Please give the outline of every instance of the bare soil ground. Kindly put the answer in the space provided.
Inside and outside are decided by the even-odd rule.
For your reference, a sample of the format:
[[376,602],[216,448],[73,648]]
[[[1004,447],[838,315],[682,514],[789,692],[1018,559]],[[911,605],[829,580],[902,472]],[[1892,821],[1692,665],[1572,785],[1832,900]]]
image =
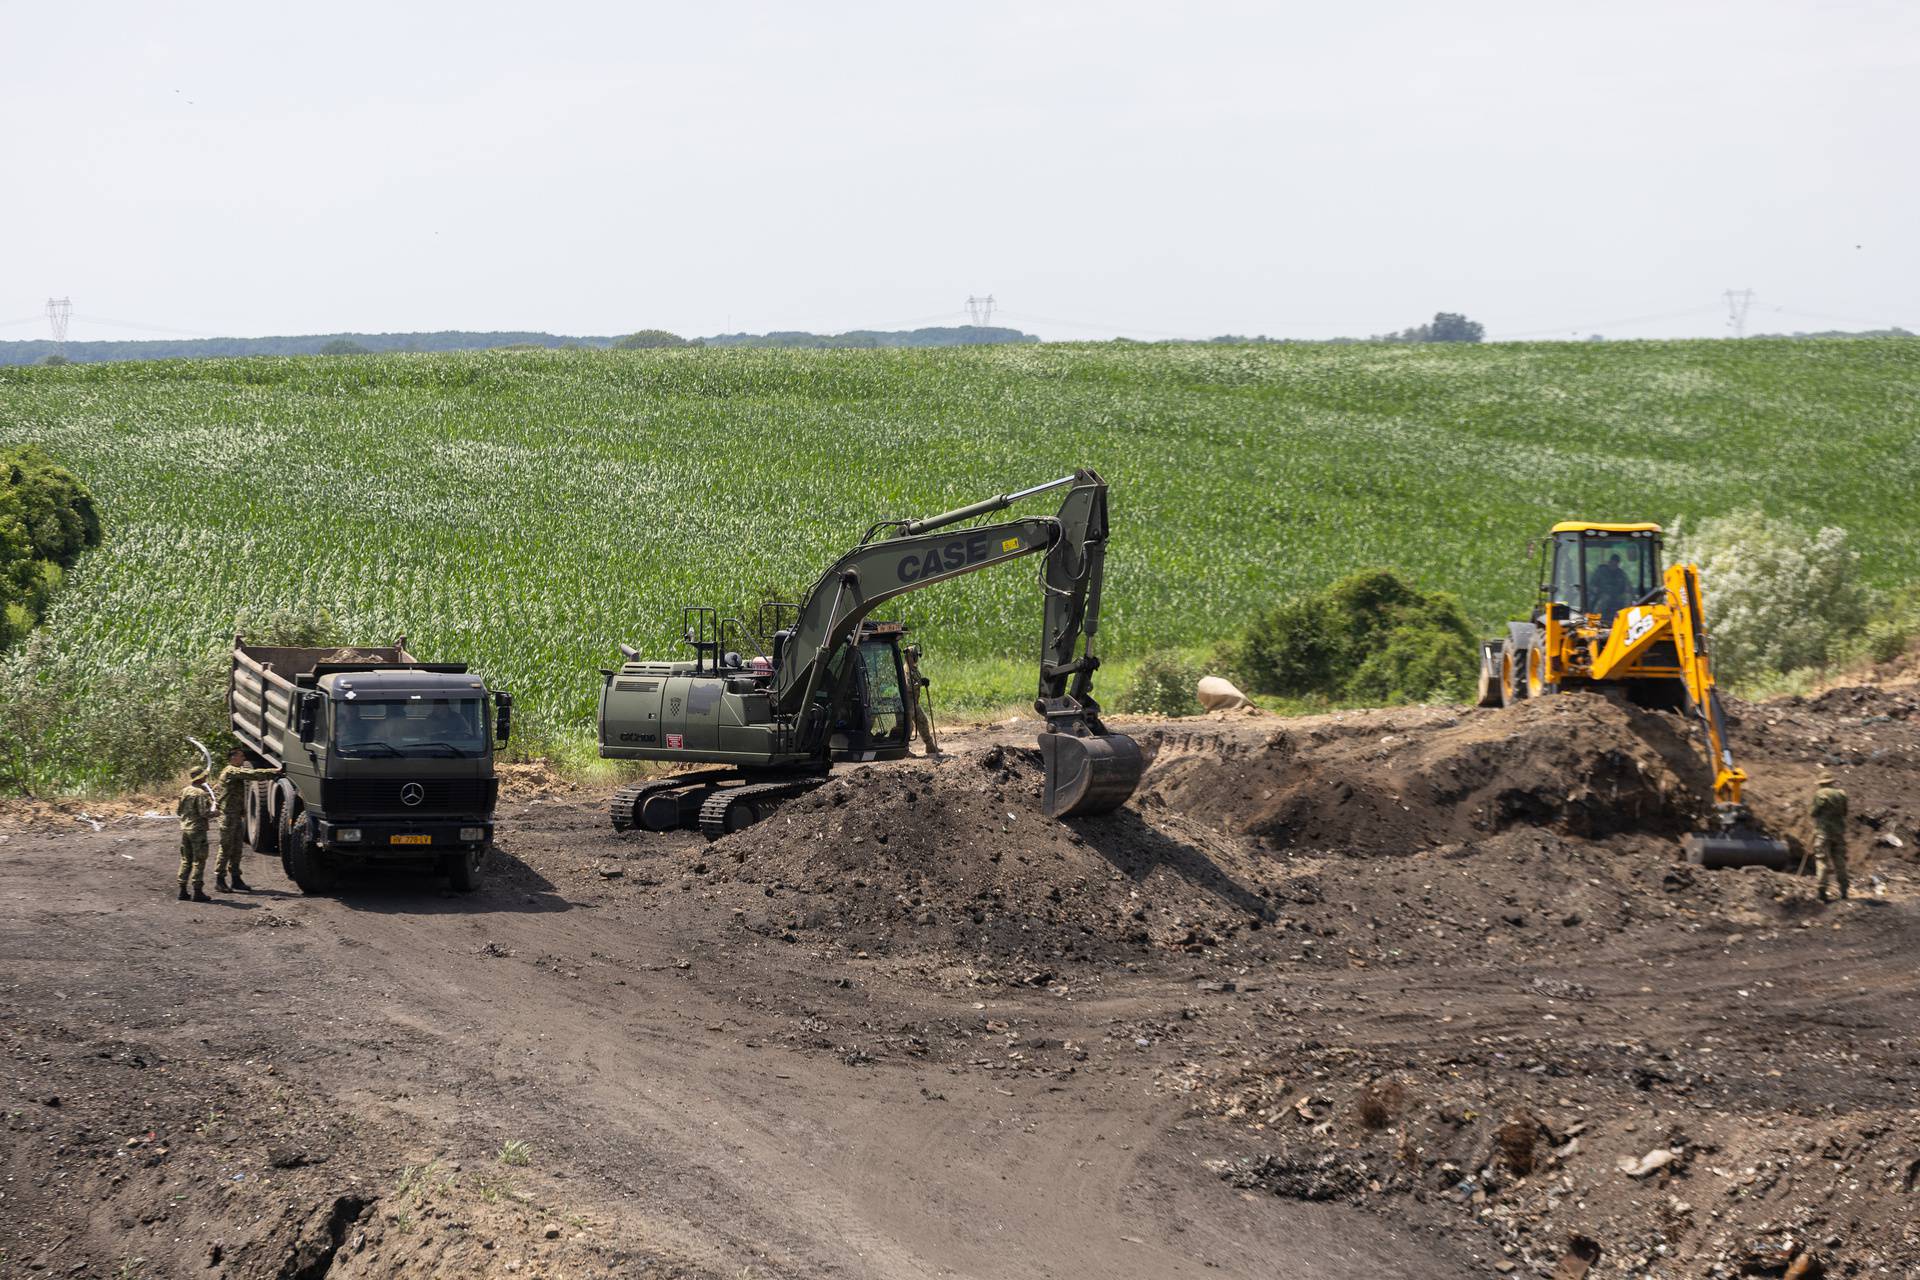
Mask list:
[[1899,683],[1737,708],[1736,734],[1757,809],[1777,833],[1804,841],[1803,806],[1818,768],[1835,765],[1852,797],[1856,901],[1821,905],[1805,877],[1686,869],[1673,841],[1705,811],[1704,768],[1681,720],[1578,694],[1498,712],[1425,708],[1288,719],[1252,714],[1128,725],[1154,755],[1145,785],[1120,813],[1063,824],[1041,819],[1031,724],[957,733],[950,759],[856,768],[735,837],[614,835],[600,804],[530,770],[514,779],[487,887],[459,897],[425,874],[365,874],[333,898],[301,898],[269,859],[248,858],[255,891],[196,906],[172,900],[176,835],[153,805],[13,806],[0,815],[0,1276],[370,1278],[376,1276],[1310,1277],[1920,1275],[1919,693]]

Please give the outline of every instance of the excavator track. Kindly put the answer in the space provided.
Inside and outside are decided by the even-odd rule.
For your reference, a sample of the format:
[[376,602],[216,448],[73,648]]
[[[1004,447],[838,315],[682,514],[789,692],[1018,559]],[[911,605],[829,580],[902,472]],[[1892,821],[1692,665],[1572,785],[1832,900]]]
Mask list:
[[701,805],[698,821],[700,831],[710,842],[760,821],[780,802],[818,787],[827,779],[823,776],[722,788],[708,795]]
[[645,819],[644,811],[648,801],[656,797],[671,798],[683,791],[697,787],[714,786],[739,776],[733,770],[723,769],[676,775],[623,786],[617,789],[609,803],[609,814],[612,825],[617,832],[624,832],[638,828],[652,830],[670,830],[679,826],[677,815],[678,805],[676,797],[674,822],[658,825],[650,824]]

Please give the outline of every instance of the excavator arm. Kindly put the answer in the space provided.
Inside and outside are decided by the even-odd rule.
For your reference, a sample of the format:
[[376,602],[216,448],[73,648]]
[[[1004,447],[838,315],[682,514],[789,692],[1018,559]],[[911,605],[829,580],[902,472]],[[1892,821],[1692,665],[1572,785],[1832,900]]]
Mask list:
[[[924,519],[877,525],[867,540],[833,564],[810,591],[786,641],[772,690],[774,712],[795,718],[797,742],[810,745],[826,733],[825,712],[814,698],[834,657],[869,613],[897,596],[1025,556],[1043,554],[1044,618],[1036,708],[1047,724],[1039,739],[1047,774],[1043,808],[1049,816],[1105,812],[1122,805],[1138,784],[1143,765],[1138,746],[1127,736],[1107,733],[1091,693],[1091,676],[1100,664],[1092,645],[1097,632],[1107,528],[1106,484],[1093,470],[1079,470],[1071,476]],[[1057,515],[951,529],[954,525],[1002,510],[1023,498],[1070,485]],[[892,536],[871,540],[882,529]]]

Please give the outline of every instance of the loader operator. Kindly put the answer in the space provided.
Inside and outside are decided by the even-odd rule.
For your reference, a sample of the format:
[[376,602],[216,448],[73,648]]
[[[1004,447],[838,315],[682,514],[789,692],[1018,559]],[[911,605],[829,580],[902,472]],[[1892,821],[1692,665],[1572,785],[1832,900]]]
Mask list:
[[1605,562],[1594,569],[1590,580],[1591,596],[1589,604],[1591,611],[1602,615],[1603,619],[1610,621],[1613,614],[1628,603],[1631,591],[1628,578],[1621,564],[1621,556],[1615,551]]
[[923,690],[930,688],[930,682],[919,670],[920,649],[919,645],[908,645],[904,651],[906,680],[905,693],[914,727],[925,744],[927,756],[936,757],[944,754],[939,747],[924,703]]
[[219,856],[216,868],[215,889],[220,892],[249,890],[241,875],[241,848],[246,788],[250,783],[276,778],[280,771],[272,768],[253,768],[248,766],[249,756],[243,751],[237,749],[230,754],[228,766],[219,775],[216,786],[221,823]]
[[1841,900],[1849,899],[1850,886],[1845,839],[1845,826],[1849,799],[1831,772],[1823,772],[1818,779],[1811,806],[1812,817],[1815,831],[1813,849],[1819,863],[1818,899],[1823,902],[1829,901],[1829,882],[1837,878]]

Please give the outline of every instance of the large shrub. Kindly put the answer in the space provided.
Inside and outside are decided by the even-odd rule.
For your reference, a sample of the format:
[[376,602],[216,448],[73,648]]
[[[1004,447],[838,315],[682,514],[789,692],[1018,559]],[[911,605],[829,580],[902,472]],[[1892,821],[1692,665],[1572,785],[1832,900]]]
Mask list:
[[57,465],[36,446],[0,451],[0,647],[22,637],[44,613],[48,603],[81,552],[99,543],[102,532],[91,494],[74,474]]
[[1859,577],[1858,554],[1849,547],[1845,530],[1831,526],[1812,533],[1790,522],[1755,510],[1703,521],[1695,532],[1674,531],[1675,556],[1694,560],[1700,566],[1704,604],[1716,676],[1737,681],[1827,665],[1853,652],[1874,611],[1873,596]]
[[1202,673],[1199,669],[1173,654],[1158,652],[1149,655],[1136,669],[1132,681],[1116,703],[1115,709],[1123,713],[1180,716],[1197,714],[1201,709],[1197,696],[1197,685]]
[[1252,691],[1283,696],[1310,696],[1388,704],[1466,696],[1475,671],[1475,635],[1457,600],[1446,593],[1423,592],[1390,571],[1377,568],[1345,577],[1323,593],[1287,600],[1256,618],[1226,653],[1227,663]]

